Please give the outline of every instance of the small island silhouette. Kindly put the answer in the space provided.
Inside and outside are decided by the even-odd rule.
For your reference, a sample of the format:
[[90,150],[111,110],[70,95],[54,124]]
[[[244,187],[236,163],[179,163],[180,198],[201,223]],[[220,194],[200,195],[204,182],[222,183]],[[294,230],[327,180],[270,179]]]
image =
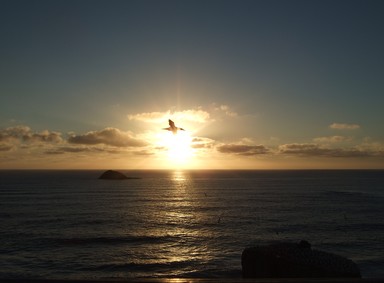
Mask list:
[[99,179],[116,180],[136,179],[142,179],[138,177],[128,177],[124,174],[120,172],[113,170],[106,170],[99,178]]

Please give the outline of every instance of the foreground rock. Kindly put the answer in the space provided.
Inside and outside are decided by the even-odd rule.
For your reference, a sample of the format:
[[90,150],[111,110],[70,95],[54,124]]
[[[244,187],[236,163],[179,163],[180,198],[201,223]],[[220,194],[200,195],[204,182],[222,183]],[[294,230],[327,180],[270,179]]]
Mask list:
[[292,243],[283,243],[254,247],[245,249],[242,254],[242,273],[244,278],[324,278],[329,277],[359,278],[361,277],[359,269],[353,261],[338,255],[312,249],[310,244],[306,241],[302,241],[298,244]]
[[112,170],[108,170],[104,172],[99,178],[100,179],[118,180],[131,179],[138,179],[140,178],[134,177],[128,177],[122,173],[117,171]]

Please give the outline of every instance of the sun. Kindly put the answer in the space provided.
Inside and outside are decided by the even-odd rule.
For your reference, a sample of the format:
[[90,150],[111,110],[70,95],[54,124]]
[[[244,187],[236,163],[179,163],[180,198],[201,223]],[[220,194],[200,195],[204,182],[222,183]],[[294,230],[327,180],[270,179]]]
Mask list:
[[171,132],[167,131],[159,134],[158,139],[158,145],[166,150],[166,155],[168,160],[176,165],[185,165],[190,162],[193,155],[192,138],[188,132],[184,131],[178,131],[175,135]]

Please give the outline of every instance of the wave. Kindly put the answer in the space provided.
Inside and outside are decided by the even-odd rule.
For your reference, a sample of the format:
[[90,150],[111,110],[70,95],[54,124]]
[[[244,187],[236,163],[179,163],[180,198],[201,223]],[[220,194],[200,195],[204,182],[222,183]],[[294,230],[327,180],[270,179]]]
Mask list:
[[346,224],[340,225],[336,228],[337,230],[346,231],[357,231],[360,233],[359,234],[363,232],[371,232],[378,235],[379,231],[384,231],[384,223],[350,223],[352,224],[346,223]]
[[192,265],[196,264],[196,261],[187,260],[185,261],[166,262],[152,263],[145,263],[131,262],[127,263],[107,264],[103,264],[98,266],[87,268],[87,270],[92,271],[129,271],[145,271],[145,272],[158,270],[168,268],[178,268],[178,269],[192,266]]
[[373,190],[365,191],[359,190],[361,191],[349,190],[327,190],[322,193],[329,197],[335,198],[342,197],[340,198],[350,197],[354,198],[356,197],[360,198],[360,197],[364,198],[375,199],[377,198],[381,200],[383,196],[381,195],[381,191],[378,193]]
[[[377,173],[300,171],[296,172],[240,172],[224,171],[203,173],[193,171],[189,182],[173,182],[171,174],[154,172],[140,174],[143,178],[139,183],[112,184],[100,183],[95,179],[100,175],[93,172],[49,172],[34,173],[28,171],[18,175],[1,174],[2,186],[0,194],[2,198],[0,220],[5,228],[0,233],[0,261],[5,263],[0,269],[0,277],[55,278],[59,276],[72,279],[90,279],[144,277],[215,277],[228,278],[241,276],[241,251],[247,246],[266,244],[274,240],[298,241],[306,238],[315,248],[340,254],[360,261],[363,267],[362,274],[372,276],[383,270],[383,199],[383,170]],[[3,175],[8,179],[4,184]]]
[[63,238],[43,239],[46,241],[50,241],[56,244],[67,246],[71,246],[94,245],[118,244],[133,243],[158,243],[172,241],[176,237],[166,235],[164,236],[135,236],[113,237],[114,236],[108,237],[83,237]]
[[328,190],[323,193],[329,196],[336,197],[345,197],[349,196],[354,197],[368,196],[370,195],[364,192],[348,191],[329,190]]
[[152,278],[157,277],[165,277],[170,278],[174,277],[181,278],[228,278],[241,277],[241,269],[226,269],[220,268],[217,264],[213,266],[206,263],[202,263],[196,260],[183,260],[185,261],[161,262],[152,262],[146,263],[132,262],[126,263],[106,264],[90,267],[84,267],[82,271],[100,272],[107,273],[114,273],[119,272],[139,275],[139,277],[148,277]]

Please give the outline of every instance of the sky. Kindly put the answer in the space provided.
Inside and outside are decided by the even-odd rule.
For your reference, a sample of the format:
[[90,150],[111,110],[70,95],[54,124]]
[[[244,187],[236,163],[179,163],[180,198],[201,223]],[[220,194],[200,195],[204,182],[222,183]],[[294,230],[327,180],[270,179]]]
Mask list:
[[[142,0],[138,1],[62,0],[0,0],[0,169],[384,169],[384,16],[384,2],[379,0],[289,0],[232,0]],[[162,129],[168,127],[168,118],[184,129],[175,135]]]

